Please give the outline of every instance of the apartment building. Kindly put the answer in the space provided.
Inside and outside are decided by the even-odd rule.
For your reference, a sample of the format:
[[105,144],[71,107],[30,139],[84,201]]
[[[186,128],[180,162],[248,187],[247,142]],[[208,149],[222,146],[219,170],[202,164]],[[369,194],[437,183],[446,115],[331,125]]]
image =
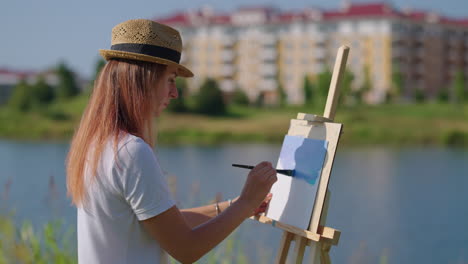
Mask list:
[[397,74],[402,75],[403,85],[403,95],[411,99],[417,89],[421,89],[429,97],[435,97],[442,91],[449,89],[456,73],[461,71],[468,80],[468,19],[455,19],[428,12],[409,10],[399,10],[386,3],[375,3],[357,4],[349,3],[336,10],[323,10],[308,8],[296,11],[283,11],[270,7],[246,7],[227,14],[216,13],[210,8],[178,13],[155,20],[172,26],[180,30],[184,43],[182,61],[192,69],[196,77],[189,81],[189,89],[196,89],[206,77],[216,78],[226,93],[242,88],[252,101],[262,94],[268,102],[273,103],[277,100],[277,89],[280,84],[287,94],[289,103],[296,104],[303,103],[303,83],[305,75],[313,79],[324,70],[332,68],[338,47],[342,45],[350,45],[351,51],[348,61],[348,69],[354,74],[353,89],[360,89],[367,79],[373,85],[364,98],[371,103],[383,102],[394,86],[393,76]]

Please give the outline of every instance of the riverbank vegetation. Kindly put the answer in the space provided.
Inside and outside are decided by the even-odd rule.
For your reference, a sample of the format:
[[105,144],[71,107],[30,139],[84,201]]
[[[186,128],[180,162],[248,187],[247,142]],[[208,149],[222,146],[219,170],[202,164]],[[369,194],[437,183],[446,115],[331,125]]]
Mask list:
[[76,246],[74,242],[74,230],[70,229],[66,230],[62,230],[63,224],[59,221],[49,222],[40,229],[36,231],[30,222],[24,222],[22,226],[18,226],[14,223],[13,216],[9,215],[0,215],[0,264],[7,263],[26,263],[45,264],[49,263],[66,264],[72,264],[77,263],[76,254]]
[[[468,105],[463,105],[440,103],[421,103],[417,104],[387,104],[375,106],[361,105],[349,107],[343,106],[339,107],[335,121],[344,124],[344,132],[341,143],[345,145],[368,145],[372,144],[391,145],[425,145],[468,146]],[[281,143],[284,136],[287,132],[290,119],[295,118],[298,112],[322,114],[324,108],[313,106],[257,107],[252,106],[228,105],[227,114],[220,116],[214,116],[195,113],[188,110],[181,112],[166,112],[157,121],[159,133],[157,142],[165,144],[214,144],[230,142],[252,142]],[[34,111],[22,112],[6,107],[0,108],[0,138],[24,140],[59,140],[68,141],[79,122],[83,110],[88,99],[88,95],[81,95],[70,99],[57,101],[43,107],[37,107]]]
[[[305,100],[304,105],[288,105],[286,93],[282,87],[278,86],[276,104],[261,94],[255,100],[249,99],[245,93],[239,89],[229,93],[223,93],[215,80],[209,78],[203,82],[198,90],[189,92],[186,84],[183,79],[177,79],[177,86],[181,97],[177,100],[173,100],[168,109],[158,120],[158,142],[165,144],[215,144],[231,142],[242,142],[281,143],[289,125],[289,120],[295,118],[298,112],[322,115],[332,72],[327,71],[318,75],[313,80],[306,76],[304,80],[303,90]],[[377,105],[368,105],[363,100],[363,96],[372,84],[367,80],[360,89],[352,89],[353,73],[346,72],[342,84],[342,93],[335,121],[344,124],[344,132],[341,143],[345,145],[432,145],[468,147],[468,98],[464,78],[457,78],[452,87],[443,91],[451,91],[431,99],[425,98],[425,94],[417,93],[409,97],[402,96],[401,76],[394,76],[394,88],[389,93],[387,102]],[[55,86],[48,85],[42,77],[33,84],[22,82],[17,84],[10,99],[6,105],[0,106],[0,138],[24,140],[70,140],[79,121],[92,89],[91,81],[85,88],[78,89],[71,70],[64,64],[60,64],[56,70],[58,80]],[[103,60],[96,63],[96,73],[104,66]]]

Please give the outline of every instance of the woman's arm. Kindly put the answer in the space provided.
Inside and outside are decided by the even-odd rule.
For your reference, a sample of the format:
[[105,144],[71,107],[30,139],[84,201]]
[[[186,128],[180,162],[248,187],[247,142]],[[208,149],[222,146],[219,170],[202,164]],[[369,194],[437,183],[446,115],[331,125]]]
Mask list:
[[241,194],[238,200],[216,217],[192,229],[180,210],[175,206],[164,212],[147,220],[141,221],[144,227],[158,242],[160,246],[176,259],[183,263],[191,263],[196,261],[222,241],[254,211],[260,205],[267,195],[272,185],[277,179],[275,170],[269,162],[262,162],[253,169],[250,172]]
[[[208,205],[194,208],[184,209],[180,210],[186,221],[189,226],[193,228],[208,221],[217,215],[217,214],[222,212],[228,208],[232,204],[236,202],[239,198],[238,196],[230,201],[218,202],[219,212],[216,212],[216,208],[215,204]],[[266,209],[273,195],[269,193],[262,203],[257,209],[253,211],[251,215],[256,215],[265,212]]]
[[[218,202],[219,212],[217,212],[215,204],[212,204],[204,206],[194,208],[182,209],[180,210],[186,221],[189,226],[193,228],[208,221],[214,217],[219,213],[224,212],[229,206],[229,201]],[[236,198],[232,200],[233,204],[239,198]]]

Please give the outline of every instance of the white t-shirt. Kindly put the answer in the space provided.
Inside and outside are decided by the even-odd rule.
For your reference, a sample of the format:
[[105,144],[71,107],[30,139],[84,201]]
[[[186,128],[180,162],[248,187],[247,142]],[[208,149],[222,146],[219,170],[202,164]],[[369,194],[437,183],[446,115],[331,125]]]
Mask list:
[[87,203],[78,210],[78,262],[83,264],[106,263],[116,264],[121,263],[168,263],[167,254],[159,245],[143,228],[139,221],[153,217],[167,210],[175,205],[168,189],[166,180],[159,165],[158,161],[151,147],[140,138],[129,134],[123,137],[118,146],[117,159],[114,154],[113,140],[109,140],[102,154],[96,177],[90,184],[90,174],[85,172],[85,177],[87,192]]

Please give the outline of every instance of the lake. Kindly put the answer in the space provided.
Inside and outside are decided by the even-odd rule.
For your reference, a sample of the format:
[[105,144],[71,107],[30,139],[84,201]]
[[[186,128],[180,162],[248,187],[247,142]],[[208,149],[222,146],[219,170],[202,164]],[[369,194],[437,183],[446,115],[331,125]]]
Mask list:
[[[327,225],[342,231],[340,244],[331,250],[332,263],[468,263],[468,149],[424,148],[351,147],[338,149],[329,186],[332,194],[329,209]],[[64,219],[66,224],[74,228],[76,224],[76,212],[66,197],[64,164],[69,145],[65,143],[18,142],[1,140],[0,145],[0,171],[1,209],[3,213],[14,210],[17,223],[29,218],[36,227],[54,219]],[[219,191],[225,199],[233,198],[240,193],[247,171],[231,167],[232,163],[254,164],[266,160],[276,163],[281,146],[264,144],[228,144],[208,147],[194,146],[163,146],[156,149],[163,169],[167,172],[170,186],[180,207],[199,206],[213,199]],[[278,248],[282,230],[248,220],[233,235],[233,247],[244,252],[252,263],[271,263]]]

